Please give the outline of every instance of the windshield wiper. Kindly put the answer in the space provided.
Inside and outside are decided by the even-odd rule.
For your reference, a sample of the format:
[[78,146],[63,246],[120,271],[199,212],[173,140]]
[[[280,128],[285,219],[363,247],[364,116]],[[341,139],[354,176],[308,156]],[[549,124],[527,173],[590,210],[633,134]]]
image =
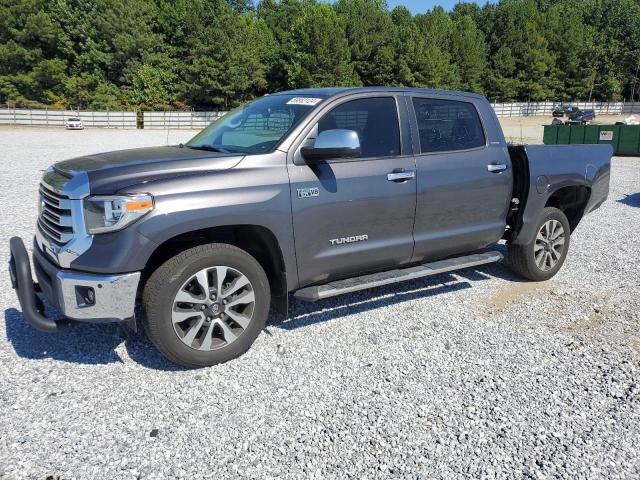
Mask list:
[[228,150],[215,145],[204,145],[194,146],[186,145],[186,147],[192,149],[208,151],[222,153],[232,153]]

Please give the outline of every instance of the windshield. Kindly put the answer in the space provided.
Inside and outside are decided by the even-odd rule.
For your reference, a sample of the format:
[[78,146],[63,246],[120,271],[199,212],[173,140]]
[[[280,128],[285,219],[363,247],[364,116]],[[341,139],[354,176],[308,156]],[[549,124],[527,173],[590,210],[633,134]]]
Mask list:
[[190,148],[217,151],[228,153],[267,153],[274,149],[287,133],[293,129],[315,106],[325,98],[317,95],[309,96],[283,94],[281,95],[266,96],[231,111],[211,124],[188,142],[185,146]]

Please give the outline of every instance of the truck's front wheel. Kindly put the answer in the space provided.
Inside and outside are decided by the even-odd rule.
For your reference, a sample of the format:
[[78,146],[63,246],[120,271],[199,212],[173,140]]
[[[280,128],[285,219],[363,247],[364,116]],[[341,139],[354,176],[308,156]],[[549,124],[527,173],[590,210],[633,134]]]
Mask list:
[[241,355],[248,350],[263,328],[269,311],[270,291],[267,277],[259,263],[249,254],[235,246],[224,244],[208,244],[189,249],[168,260],[152,274],[145,286],[143,297],[145,312],[145,329],[152,342],[169,360],[187,367],[203,367],[225,362]]
[[526,245],[508,245],[508,254],[511,267],[517,274],[534,281],[544,281],[553,277],[561,268],[566,258],[570,242],[570,226],[566,216],[561,210],[553,207],[546,207],[543,211],[537,226],[537,234],[533,241]]

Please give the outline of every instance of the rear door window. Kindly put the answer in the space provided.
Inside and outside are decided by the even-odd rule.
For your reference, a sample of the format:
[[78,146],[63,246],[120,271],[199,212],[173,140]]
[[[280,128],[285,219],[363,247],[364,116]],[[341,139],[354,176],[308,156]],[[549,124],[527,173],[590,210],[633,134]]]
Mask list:
[[484,146],[486,142],[481,122],[476,109],[473,104],[467,102],[425,98],[413,97],[413,103],[418,127],[421,153],[465,150]]

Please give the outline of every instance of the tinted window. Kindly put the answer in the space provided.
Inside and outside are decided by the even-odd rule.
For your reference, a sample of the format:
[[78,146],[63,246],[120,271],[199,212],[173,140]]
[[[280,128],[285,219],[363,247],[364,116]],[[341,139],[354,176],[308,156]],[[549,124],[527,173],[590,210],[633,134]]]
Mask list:
[[471,103],[454,101],[422,98],[412,98],[416,115],[420,139],[421,153],[445,151],[461,150],[484,146],[485,140],[481,123],[475,108]]
[[400,155],[400,136],[395,98],[366,98],[347,102],[337,107],[321,119],[318,124],[319,133],[326,130],[335,129],[347,129],[357,131],[360,140],[362,157],[379,157]]

